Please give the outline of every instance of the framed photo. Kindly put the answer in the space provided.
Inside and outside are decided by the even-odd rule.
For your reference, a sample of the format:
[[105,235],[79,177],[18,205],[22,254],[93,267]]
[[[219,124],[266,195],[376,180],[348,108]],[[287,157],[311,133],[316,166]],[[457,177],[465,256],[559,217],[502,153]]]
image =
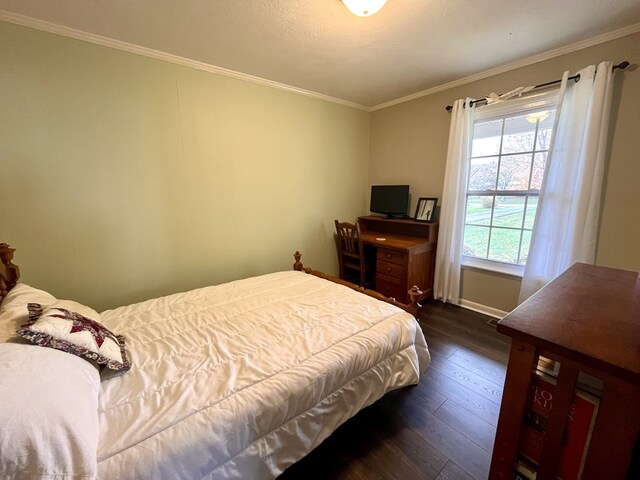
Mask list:
[[432,220],[437,202],[437,198],[432,198],[420,197],[417,204],[416,211],[414,216],[414,220],[428,222]]

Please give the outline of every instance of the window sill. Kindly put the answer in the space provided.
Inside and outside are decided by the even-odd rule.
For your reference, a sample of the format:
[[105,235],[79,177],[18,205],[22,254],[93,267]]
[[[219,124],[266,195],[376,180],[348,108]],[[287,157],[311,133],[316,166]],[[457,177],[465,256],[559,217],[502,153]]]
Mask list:
[[494,272],[511,276],[522,278],[524,271],[524,266],[511,264],[495,261],[466,256],[462,256],[462,266],[465,267]]

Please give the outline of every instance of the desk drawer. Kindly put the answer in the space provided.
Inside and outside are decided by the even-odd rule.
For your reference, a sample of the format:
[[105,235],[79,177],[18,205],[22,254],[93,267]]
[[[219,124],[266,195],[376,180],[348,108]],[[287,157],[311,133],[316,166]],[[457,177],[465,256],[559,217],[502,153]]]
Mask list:
[[406,268],[404,264],[401,265],[378,259],[376,265],[376,272],[377,272],[397,278],[404,279],[406,275]]
[[404,288],[404,283],[403,279],[398,278],[378,273],[376,277],[376,291],[387,297],[392,297],[403,303],[407,302],[407,293]]
[[394,250],[382,248],[377,248],[377,259],[384,261],[401,265],[405,265],[407,258],[407,253],[405,252]]

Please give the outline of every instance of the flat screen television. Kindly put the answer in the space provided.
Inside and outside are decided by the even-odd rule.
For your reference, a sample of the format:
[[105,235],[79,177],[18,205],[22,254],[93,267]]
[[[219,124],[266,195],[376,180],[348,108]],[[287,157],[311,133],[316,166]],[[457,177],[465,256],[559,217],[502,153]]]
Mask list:
[[371,189],[370,212],[384,214],[389,217],[406,215],[409,201],[409,185],[372,185]]

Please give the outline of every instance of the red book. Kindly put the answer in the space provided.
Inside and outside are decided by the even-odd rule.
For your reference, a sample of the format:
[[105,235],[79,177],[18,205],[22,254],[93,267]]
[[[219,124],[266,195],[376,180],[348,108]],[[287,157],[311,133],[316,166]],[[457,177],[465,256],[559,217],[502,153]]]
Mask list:
[[[568,415],[568,420],[562,442],[563,448],[557,477],[563,480],[578,480],[588,448],[588,443],[597,412],[598,398],[577,390],[572,401]],[[524,425],[520,448],[521,453],[536,464],[540,462],[544,437],[552,408],[555,391],[555,378],[536,372],[524,421]]]

